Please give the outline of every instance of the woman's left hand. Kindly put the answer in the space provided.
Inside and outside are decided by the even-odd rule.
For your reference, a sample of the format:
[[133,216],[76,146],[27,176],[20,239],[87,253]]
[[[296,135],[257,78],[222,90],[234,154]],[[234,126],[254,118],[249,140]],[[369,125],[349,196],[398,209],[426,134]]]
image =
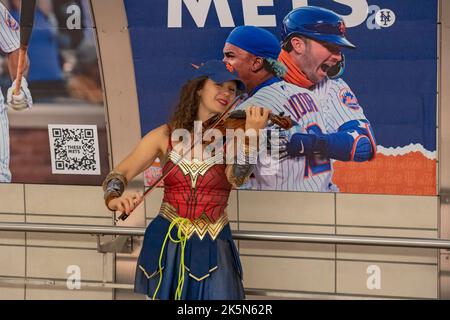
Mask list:
[[245,126],[246,132],[249,128],[250,129],[256,130],[263,129],[266,127],[268,121],[268,117],[271,111],[272,110],[264,108],[252,105],[246,108],[246,122]]

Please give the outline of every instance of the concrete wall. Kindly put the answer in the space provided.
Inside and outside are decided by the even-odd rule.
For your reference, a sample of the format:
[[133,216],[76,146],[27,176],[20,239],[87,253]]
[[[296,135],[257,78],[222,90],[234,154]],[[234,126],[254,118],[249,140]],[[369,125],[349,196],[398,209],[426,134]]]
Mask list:
[[[80,267],[82,281],[113,281],[114,260],[112,254],[103,255],[96,251],[96,238],[89,235],[56,234],[13,232],[0,232],[0,277],[14,278],[45,279],[65,281],[69,277],[68,267],[74,265]],[[113,221],[101,202],[102,192],[99,187],[38,185],[0,184],[0,222],[19,222],[57,224],[100,225],[106,226],[111,225]],[[112,289],[90,289],[72,290],[62,287],[31,285],[21,285],[0,283],[0,299],[113,299],[113,293]]]

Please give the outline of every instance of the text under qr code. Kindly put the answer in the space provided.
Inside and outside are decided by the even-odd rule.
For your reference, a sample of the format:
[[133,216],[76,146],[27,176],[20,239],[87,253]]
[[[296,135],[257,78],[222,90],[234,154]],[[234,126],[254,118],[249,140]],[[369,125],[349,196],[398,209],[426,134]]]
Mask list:
[[97,128],[95,125],[48,125],[52,164],[52,174],[79,174],[100,175],[100,166],[98,145]]

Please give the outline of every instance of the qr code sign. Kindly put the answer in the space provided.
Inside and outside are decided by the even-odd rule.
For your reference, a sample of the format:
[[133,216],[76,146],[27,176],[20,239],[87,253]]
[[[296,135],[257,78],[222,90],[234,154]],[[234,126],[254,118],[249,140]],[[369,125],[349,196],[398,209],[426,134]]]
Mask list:
[[96,125],[48,125],[49,138],[51,154],[52,170],[52,174],[72,174],[95,175],[101,175],[100,166],[98,142],[97,129]]

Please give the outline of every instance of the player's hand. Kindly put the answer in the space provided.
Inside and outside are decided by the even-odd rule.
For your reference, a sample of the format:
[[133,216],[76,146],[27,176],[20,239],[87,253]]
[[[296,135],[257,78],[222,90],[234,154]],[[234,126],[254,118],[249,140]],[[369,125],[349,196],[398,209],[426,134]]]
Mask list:
[[124,213],[128,215],[143,201],[143,193],[141,192],[133,192],[131,193],[125,192],[121,197],[113,199],[108,202],[108,208],[113,211],[118,211],[122,213]]
[[25,78],[22,77],[21,85],[21,89],[18,95],[14,95],[16,80],[14,80],[11,86],[7,92],[7,105],[11,108],[17,111],[20,111],[31,108],[33,104],[32,97],[29,89],[28,88],[28,84]]
[[278,129],[269,129],[266,131],[267,137],[267,149],[273,157],[277,155],[280,160],[286,158],[288,155],[286,150],[288,150],[286,146],[289,142],[289,134],[288,130]]
[[266,127],[268,121],[268,117],[270,113],[270,109],[259,107],[253,105],[246,108],[246,120],[245,127],[246,131],[250,129],[256,130],[263,129]]
[[295,157],[299,156],[312,155],[316,139],[316,135],[312,134],[295,133],[289,138],[285,136],[281,135],[280,136],[277,142],[278,144],[278,151],[280,154],[280,159],[288,157]]

